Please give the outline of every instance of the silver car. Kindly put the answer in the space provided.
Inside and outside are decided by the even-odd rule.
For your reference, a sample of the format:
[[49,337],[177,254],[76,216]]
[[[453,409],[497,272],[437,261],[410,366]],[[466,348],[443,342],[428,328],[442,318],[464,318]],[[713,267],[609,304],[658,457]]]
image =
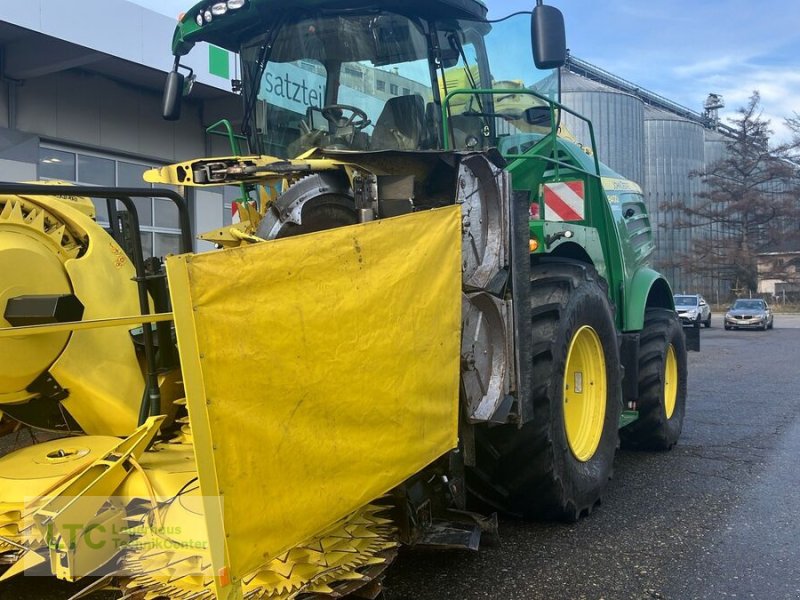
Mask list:
[[711,311],[710,307],[703,297],[699,294],[675,294],[674,299],[675,309],[683,325],[692,325],[698,328],[702,323],[707,329],[711,324]]
[[737,299],[725,316],[724,327],[726,330],[744,328],[751,328],[764,330],[773,328],[773,313],[764,299]]

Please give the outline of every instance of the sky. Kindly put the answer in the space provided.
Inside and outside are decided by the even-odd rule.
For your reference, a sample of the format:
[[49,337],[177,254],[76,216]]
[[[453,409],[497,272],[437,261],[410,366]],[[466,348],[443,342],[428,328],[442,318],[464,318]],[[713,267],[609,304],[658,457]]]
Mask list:
[[[753,91],[760,91],[763,118],[770,119],[774,142],[788,141],[789,133],[783,123],[784,119],[800,112],[800,0],[545,0],[564,12],[568,46],[573,55],[698,112],[702,112],[702,104],[709,93],[722,94],[726,104],[719,114],[724,119],[746,104]],[[193,5],[194,0],[131,0],[173,18]],[[518,10],[530,10],[536,0],[486,0],[491,18],[498,18]],[[527,38],[518,43],[529,47]]]

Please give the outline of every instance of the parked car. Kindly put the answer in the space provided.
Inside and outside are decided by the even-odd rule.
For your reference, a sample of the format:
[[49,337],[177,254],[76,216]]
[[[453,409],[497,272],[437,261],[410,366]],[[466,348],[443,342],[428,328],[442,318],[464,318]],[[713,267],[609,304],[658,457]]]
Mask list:
[[755,298],[753,299],[737,299],[725,315],[724,327],[726,330],[744,328],[752,328],[765,330],[773,328],[773,314],[766,301],[762,299]]
[[699,327],[701,323],[707,328],[711,326],[711,311],[710,307],[701,294],[675,294],[674,299],[675,309],[683,325],[691,325]]

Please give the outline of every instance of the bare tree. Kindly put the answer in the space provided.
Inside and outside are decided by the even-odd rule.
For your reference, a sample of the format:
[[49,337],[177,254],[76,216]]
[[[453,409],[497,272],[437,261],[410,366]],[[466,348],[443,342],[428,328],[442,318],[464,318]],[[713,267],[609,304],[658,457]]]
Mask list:
[[[759,275],[756,256],[765,248],[778,243],[785,244],[788,238],[799,241],[798,218],[800,214],[797,179],[798,166],[791,160],[799,145],[791,143],[771,148],[769,121],[762,118],[759,93],[755,90],[746,106],[739,108],[736,116],[728,120],[735,133],[726,143],[726,157],[689,176],[699,178],[703,185],[702,191],[690,199],[662,204],[660,209],[677,212],[673,227],[694,229],[690,251],[670,257],[670,265],[694,276],[727,281],[733,294],[757,290]],[[789,126],[795,125],[800,139],[800,116],[796,115],[793,123],[786,121]],[[769,276],[762,271],[761,276]]]

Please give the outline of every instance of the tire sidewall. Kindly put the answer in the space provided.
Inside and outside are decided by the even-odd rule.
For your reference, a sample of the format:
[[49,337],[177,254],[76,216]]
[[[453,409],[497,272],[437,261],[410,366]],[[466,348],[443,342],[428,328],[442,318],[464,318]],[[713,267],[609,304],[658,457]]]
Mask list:
[[[687,389],[687,356],[685,336],[682,327],[677,319],[671,319],[666,328],[666,338],[662,353],[662,367],[659,406],[660,415],[665,424],[664,433],[669,446],[675,445],[681,434],[683,421],[685,416]],[[668,418],[666,412],[666,404],[664,394],[664,387],[667,352],[671,344],[674,349],[678,373],[676,403],[672,415]]]
[[[598,481],[603,487],[613,473],[613,461],[618,442],[618,425],[621,408],[619,357],[616,331],[608,299],[596,283],[587,281],[580,284],[569,300],[565,312],[565,318],[560,321],[553,347],[553,358],[556,376],[551,378],[549,396],[552,400],[550,423],[556,472],[560,472],[567,497],[575,498],[579,506],[591,503],[597,492]],[[600,441],[594,455],[585,462],[576,459],[569,446],[565,429],[563,387],[567,357],[571,341],[582,326],[589,326],[597,333],[603,350],[607,384],[607,392],[604,423]]]

